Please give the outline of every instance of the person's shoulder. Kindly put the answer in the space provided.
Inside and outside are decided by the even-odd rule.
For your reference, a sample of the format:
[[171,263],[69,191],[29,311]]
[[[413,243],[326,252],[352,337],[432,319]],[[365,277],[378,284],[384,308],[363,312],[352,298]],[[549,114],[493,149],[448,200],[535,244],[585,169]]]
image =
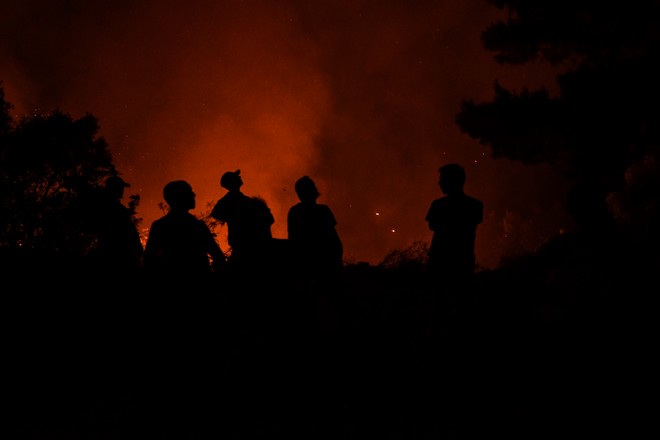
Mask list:
[[325,204],[317,204],[317,210],[328,215],[332,215],[333,214],[332,210],[329,205]]
[[237,205],[242,199],[243,193],[230,191],[225,194],[217,201],[213,207],[211,212],[211,216],[217,219],[220,219],[229,214],[232,210],[236,209]]
[[228,191],[219,199],[217,203],[222,204],[232,204],[238,201],[249,199],[249,197],[240,191]]
[[211,230],[208,224],[201,218],[195,216],[191,214],[193,218],[193,219],[190,220],[195,226],[201,230],[208,231],[210,232]]
[[117,214],[120,215],[130,214],[131,212],[132,211],[119,200],[117,199],[113,199],[108,205],[108,209]]
[[231,192],[228,192],[225,194],[219,199],[218,200],[215,205],[216,207],[226,205],[233,197],[233,196]]
[[445,205],[449,203],[450,199],[447,195],[440,197],[435,199],[431,201],[431,208],[437,207]]
[[289,213],[294,212],[294,213],[300,211],[304,209],[303,203],[299,202],[290,207],[289,209]]
[[152,231],[161,227],[168,222],[168,220],[167,216],[162,216],[162,217],[155,219],[151,224],[150,230]]
[[206,224],[203,219],[200,218],[192,213],[188,212],[186,212],[180,214],[180,219],[189,223],[199,224],[198,223]]
[[466,200],[467,200],[472,204],[475,206],[483,206],[483,201],[475,197],[469,195],[465,195]]
[[237,208],[238,209],[248,209],[256,205],[256,198],[245,194],[241,192],[236,192],[228,199],[228,203]]

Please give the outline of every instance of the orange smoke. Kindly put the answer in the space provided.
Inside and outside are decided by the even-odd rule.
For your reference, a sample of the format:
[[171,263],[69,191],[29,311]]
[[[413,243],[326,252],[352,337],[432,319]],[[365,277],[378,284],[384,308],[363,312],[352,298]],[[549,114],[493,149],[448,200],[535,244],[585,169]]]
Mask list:
[[[146,228],[161,214],[162,188],[169,180],[188,179],[197,195],[197,211],[201,216],[224,192],[218,180],[226,170],[241,169],[246,194],[263,196],[275,214],[274,236],[286,238],[286,213],[297,200],[292,184],[303,174],[314,178],[322,194],[319,201],[333,208],[348,260],[379,263],[388,252],[431,237],[424,219],[430,201],[438,196],[437,167],[452,160],[465,164],[468,172],[467,191],[485,201],[487,219],[477,238],[477,257],[481,264],[493,267],[504,253],[517,247],[506,242],[502,230],[507,211],[522,212],[543,201],[548,206],[541,217],[524,230],[526,247],[533,247],[539,238],[560,227],[552,173],[492,160],[484,147],[460,133],[453,121],[462,99],[488,100],[495,79],[509,85],[550,82],[543,69],[520,71],[498,67],[481,46],[480,33],[498,14],[484,0],[366,2],[345,1],[283,2],[142,1],[97,5],[82,0],[69,2],[66,11],[51,2],[34,0],[0,7],[0,71],[8,100],[13,103],[17,114],[37,108],[59,108],[77,117],[89,111],[100,120],[102,135],[108,140],[117,166],[141,200],[138,211]],[[222,246],[226,231],[218,229]]]

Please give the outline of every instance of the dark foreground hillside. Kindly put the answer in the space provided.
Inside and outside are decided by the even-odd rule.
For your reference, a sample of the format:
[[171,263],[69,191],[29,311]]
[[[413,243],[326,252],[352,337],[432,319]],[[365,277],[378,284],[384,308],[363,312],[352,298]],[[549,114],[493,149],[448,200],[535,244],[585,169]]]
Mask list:
[[627,268],[616,273],[594,269],[591,265],[557,264],[530,258],[500,269],[478,273],[473,283],[448,299],[426,284],[421,271],[356,265],[347,267],[340,285],[327,294],[303,293],[288,278],[272,275],[234,283],[219,279],[179,284],[143,278],[100,280],[89,273],[42,270],[10,274],[22,282],[3,288],[3,393],[6,439],[242,439],[265,438],[346,439],[429,439],[496,438],[519,439],[596,438],[609,433],[630,434],[639,411],[629,395],[644,382],[636,374],[638,340],[631,339],[631,305],[642,284],[624,290],[631,274]]

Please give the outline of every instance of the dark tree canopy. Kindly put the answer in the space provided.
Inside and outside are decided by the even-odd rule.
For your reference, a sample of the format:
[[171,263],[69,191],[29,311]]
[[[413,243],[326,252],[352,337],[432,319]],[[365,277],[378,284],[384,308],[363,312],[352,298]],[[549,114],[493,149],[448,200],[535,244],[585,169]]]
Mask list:
[[5,99],[4,89],[2,87],[2,83],[0,80],[0,137],[6,136],[9,131],[11,127],[12,119],[10,113],[11,108],[12,110],[12,105],[8,102]]
[[98,135],[99,127],[97,119],[89,113],[77,120],[58,110],[49,113],[25,116],[14,122],[10,114],[11,104],[5,100],[4,91],[0,88],[0,187],[0,249],[3,257],[10,259],[19,257],[70,258],[84,257],[94,242],[85,213],[86,205],[106,177],[117,173],[106,140]]
[[481,35],[485,49],[495,52],[495,58],[498,62],[508,64],[520,64],[542,59],[553,64],[569,62],[594,66],[612,64],[643,55],[657,49],[658,35],[658,15],[660,11],[660,3],[656,0],[634,0],[623,3],[587,0],[484,0],[501,10],[506,10],[508,19],[491,24]]
[[495,82],[495,97],[489,102],[464,101],[456,119],[458,126],[466,133],[491,149],[494,158],[506,158],[527,164],[548,163],[554,166],[575,184],[588,184],[600,188],[600,195],[630,190],[631,174],[643,164],[657,163],[660,132],[660,3],[654,0],[617,3],[587,0],[485,0],[508,13],[507,20],[494,23],[481,34],[484,48],[493,52],[496,60],[504,64],[522,64],[534,62],[546,62],[558,69],[557,82],[559,93],[553,97],[546,89],[510,91]]

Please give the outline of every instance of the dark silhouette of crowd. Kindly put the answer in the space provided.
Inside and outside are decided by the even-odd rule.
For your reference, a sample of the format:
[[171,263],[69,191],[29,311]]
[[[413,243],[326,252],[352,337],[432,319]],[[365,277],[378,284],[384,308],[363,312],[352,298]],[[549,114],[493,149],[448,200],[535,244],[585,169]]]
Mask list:
[[[9,327],[21,334],[9,346],[12,407],[9,414],[20,438],[271,438],[275,436],[322,439],[353,438],[565,438],[568,431],[587,438],[604,416],[614,415],[614,397],[596,386],[611,370],[604,359],[608,349],[617,346],[617,335],[605,330],[629,270],[620,257],[625,249],[605,205],[588,184],[571,192],[567,210],[575,217],[575,229],[544,246],[535,255],[494,271],[477,271],[475,251],[477,229],[484,219],[484,203],[465,193],[466,171],[456,162],[439,168],[439,186],[444,196],[432,201],[425,218],[432,234],[427,260],[417,272],[385,273],[378,267],[345,264],[338,220],[329,205],[319,202],[321,193],[312,177],[304,175],[293,183],[298,200],[288,209],[286,239],[272,237],[271,228],[276,220],[264,199],[243,194],[240,170],[224,172],[219,183],[226,191],[205,219],[193,214],[197,197],[187,180],[172,180],[162,187],[167,212],[151,224],[144,249],[130,211],[120,203],[128,184],[116,175],[107,180],[91,214],[98,219],[98,236],[91,275],[104,277],[92,292],[90,284],[71,280],[67,295],[39,292],[39,301],[16,301]],[[226,226],[229,249],[220,248],[213,228]],[[575,391],[581,400],[569,398]],[[612,385],[606,391],[621,391]]]

